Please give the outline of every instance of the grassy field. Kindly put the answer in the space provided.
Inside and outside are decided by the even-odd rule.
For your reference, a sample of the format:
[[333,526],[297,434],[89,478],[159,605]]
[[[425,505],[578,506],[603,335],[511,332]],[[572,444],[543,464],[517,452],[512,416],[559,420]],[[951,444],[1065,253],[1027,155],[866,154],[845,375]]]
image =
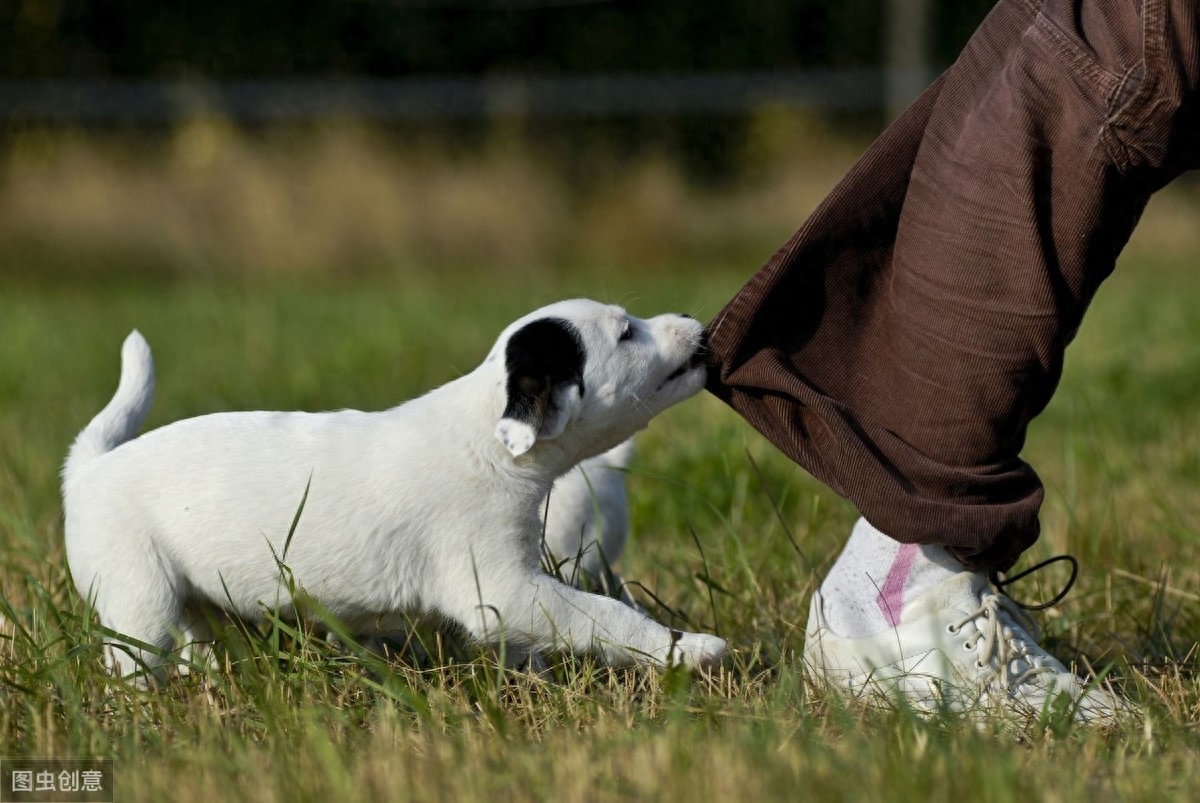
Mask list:
[[149,338],[159,365],[158,397],[147,426],[209,411],[256,408],[385,408],[475,366],[505,322],[543,302],[580,294],[620,302],[641,315],[671,309],[711,317],[763,256],[702,270],[557,270],[514,279],[484,271],[356,279],[277,277],[255,280],[148,278],[0,279],[0,756],[114,757],[119,800],[723,800],[1165,800],[1190,798],[1200,774],[1200,493],[1200,275],[1193,241],[1155,238],[1189,224],[1181,206],[1155,216],[1101,296],[1070,354],[1061,392],[1031,432],[1027,454],[1046,479],[1045,535],[1027,561],[1069,550],[1084,564],[1076,590],[1044,618],[1047,645],[1065,659],[1112,667],[1115,680],[1148,713],[1144,724],[1107,734],[1079,732],[1055,721],[1017,735],[847,706],[804,683],[799,662],[808,595],[849,531],[854,510],[781,457],[720,403],[705,395],[666,413],[641,436],[630,486],[634,535],[620,568],[661,599],[658,616],[726,636],[737,652],[722,675],[704,679],[679,671],[606,670],[586,661],[560,660],[548,678],[504,671],[490,658],[448,645],[443,666],[380,660],[332,648],[309,634],[230,634],[221,670],[174,680],[161,692],[130,691],[102,674],[96,643],[65,567],[57,473],[70,440],[113,392],[120,339],[135,325]]

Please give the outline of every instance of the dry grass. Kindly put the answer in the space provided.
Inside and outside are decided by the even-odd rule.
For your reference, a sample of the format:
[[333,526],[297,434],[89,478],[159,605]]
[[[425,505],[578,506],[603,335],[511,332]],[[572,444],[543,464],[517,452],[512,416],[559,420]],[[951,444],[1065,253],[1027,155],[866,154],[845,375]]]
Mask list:
[[[764,259],[807,217],[867,143],[839,138],[811,119],[794,113],[767,110],[755,119],[740,156],[740,178],[717,188],[688,180],[674,160],[652,153],[622,158],[595,148],[567,159],[528,139],[505,135],[474,149],[403,137],[347,122],[310,129],[246,133],[219,119],[196,119],[162,135],[85,136],[68,132],[31,130],[14,136],[0,158],[0,274],[46,272],[194,275],[395,275],[467,268],[520,274],[590,266],[655,267]],[[1169,261],[1200,251],[1195,183],[1161,194],[1137,235],[1130,252]]]
[[574,178],[561,159],[540,153],[536,143],[518,142],[465,151],[426,142],[417,144],[348,123],[311,130],[246,134],[217,119],[195,120],[162,137],[100,138],[33,130],[15,137],[0,171],[0,254],[9,253],[7,268],[19,271],[22,253],[38,264],[78,262],[79,270],[129,271],[131,267],[171,273],[347,274],[410,271],[423,267],[474,266],[510,271],[580,263],[646,266],[702,258],[708,265],[756,245],[767,253],[805,217],[853,159],[856,147],[839,142],[799,118],[765,113],[746,152],[759,177],[732,188],[700,190],[669,159],[652,155],[622,160],[597,152],[584,179]]

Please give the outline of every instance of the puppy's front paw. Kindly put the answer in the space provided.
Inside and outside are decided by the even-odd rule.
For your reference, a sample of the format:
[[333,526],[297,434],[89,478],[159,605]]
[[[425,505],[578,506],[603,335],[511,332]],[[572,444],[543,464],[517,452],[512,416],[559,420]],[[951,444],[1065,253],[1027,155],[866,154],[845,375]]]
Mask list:
[[710,669],[719,666],[726,656],[728,648],[725,640],[715,636],[699,633],[679,633],[672,646],[672,663],[680,663],[692,669]]

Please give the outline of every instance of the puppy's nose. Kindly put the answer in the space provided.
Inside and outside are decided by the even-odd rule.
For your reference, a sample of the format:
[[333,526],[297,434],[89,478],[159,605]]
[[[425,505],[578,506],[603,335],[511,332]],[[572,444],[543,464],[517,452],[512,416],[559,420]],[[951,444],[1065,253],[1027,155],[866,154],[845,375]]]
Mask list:
[[685,313],[679,313],[679,317],[686,319],[691,319],[694,317],[689,314]]

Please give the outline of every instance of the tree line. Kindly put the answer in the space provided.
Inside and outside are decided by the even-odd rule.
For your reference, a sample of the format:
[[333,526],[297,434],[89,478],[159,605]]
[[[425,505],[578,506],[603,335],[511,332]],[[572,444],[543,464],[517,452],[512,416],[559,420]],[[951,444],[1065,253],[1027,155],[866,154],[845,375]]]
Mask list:
[[[428,74],[476,75],[498,73],[647,73],[871,66],[881,64],[883,0],[695,0],[238,0],[232,3],[191,0],[0,0],[0,78],[23,80],[52,79],[121,80],[189,78],[219,80],[264,78],[395,77]],[[950,63],[993,0],[934,0],[932,56],[936,64]]]

